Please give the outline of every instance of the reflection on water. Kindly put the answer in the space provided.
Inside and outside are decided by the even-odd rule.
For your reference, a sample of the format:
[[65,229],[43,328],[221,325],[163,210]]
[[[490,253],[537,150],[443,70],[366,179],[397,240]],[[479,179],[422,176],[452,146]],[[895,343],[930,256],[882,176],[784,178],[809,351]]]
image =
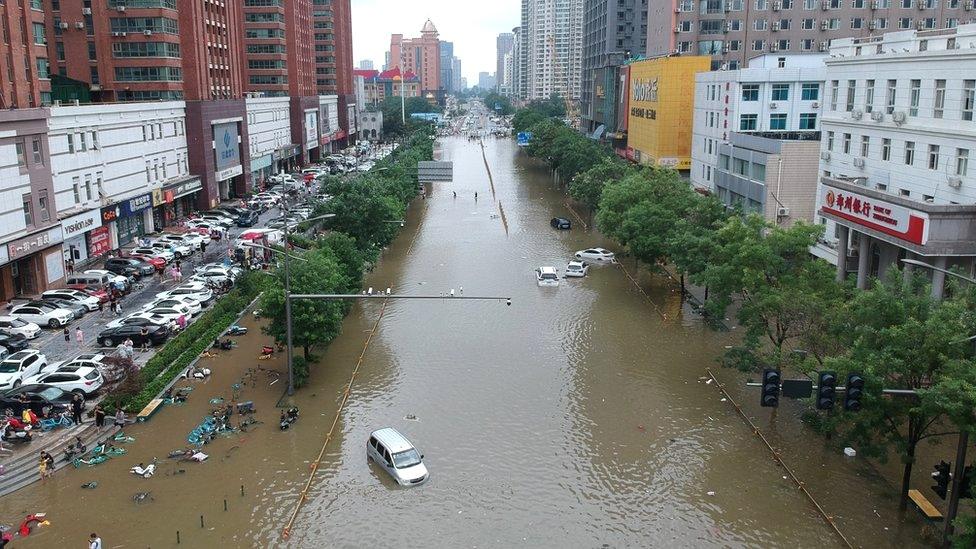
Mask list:
[[[580,547],[608,546],[829,547],[838,541],[719,395],[698,380],[736,334],[712,332],[682,306],[671,282],[638,273],[646,298],[616,266],[593,268],[585,279],[563,280],[558,288],[538,288],[532,270],[543,264],[562,270],[575,249],[609,243],[588,230],[553,231],[547,220],[569,214],[549,175],[502,140],[485,142],[496,193],[493,200],[480,146],[461,137],[442,140],[441,158],[455,161],[455,183],[434,184],[427,199],[412,205],[408,226],[367,282],[407,294],[436,294],[462,288],[467,295],[512,295],[513,306],[493,302],[391,301],[366,354],[335,439],[329,444],[314,487],[288,542],[279,533],[290,513],[381,304],[357,303],[339,339],[326,351],[310,386],[296,398],[302,417],[287,433],[276,430],[273,404],[281,388],[259,381],[243,395],[256,401],[265,424],[252,433],[219,440],[206,448],[212,459],[202,464],[162,464],[158,476],[145,481],[126,474],[129,466],[177,448],[206,411],[209,397],[225,391],[256,354],[262,338],[252,337],[230,358],[215,363],[215,378],[197,388],[186,407],[166,409],[145,426],[133,427],[130,455],[95,468],[72,471],[3,499],[0,512],[8,524],[27,512],[48,511],[53,525],[19,544],[44,548],[76,543],[94,529],[106,539],[106,546],[174,546],[180,529],[182,546],[231,546],[358,547],[394,544],[405,547],[511,546]],[[891,490],[798,426],[787,405],[776,426],[768,426],[768,411],[751,410],[802,478],[855,542],[864,546],[919,546],[914,524],[899,531]],[[384,425],[400,429],[423,453],[432,478],[422,487],[403,489],[364,458],[367,433]],[[137,506],[130,496],[150,489],[156,501]],[[78,488],[89,479],[100,482],[97,491]]]

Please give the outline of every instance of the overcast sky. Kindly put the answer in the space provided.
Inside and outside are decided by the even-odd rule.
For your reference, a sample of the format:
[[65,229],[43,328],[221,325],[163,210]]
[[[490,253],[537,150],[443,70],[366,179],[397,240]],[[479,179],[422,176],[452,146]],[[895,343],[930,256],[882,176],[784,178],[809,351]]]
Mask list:
[[469,86],[477,85],[479,72],[486,71],[492,73],[496,72],[496,35],[502,32],[509,32],[520,23],[520,0],[490,0],[474,2],[470,0],[351,0],[352,6],[353,44],[354,65],[358,68],[360,59],[371,59],[376,68],[381,70],[385,54],[389,50],[390,34],[402,33],[406,38],[419,37],[421,29],[426,19],[430,18],[439,32],[439,39],[454,42],[454,55],[461,60],[463,76],[467,77]]

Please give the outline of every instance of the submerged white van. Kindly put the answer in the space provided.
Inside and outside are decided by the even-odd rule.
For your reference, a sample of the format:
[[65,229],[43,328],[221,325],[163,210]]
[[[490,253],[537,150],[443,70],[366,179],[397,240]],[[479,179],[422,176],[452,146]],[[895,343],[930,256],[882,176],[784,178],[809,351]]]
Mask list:
[[419,484],[429,479],[429,474],[422,460],[424,456],[398,431],[390,427],[377,430],[371,433],[366,446],[367,458],[373,461],[387,472],[402,486],[409,486]]

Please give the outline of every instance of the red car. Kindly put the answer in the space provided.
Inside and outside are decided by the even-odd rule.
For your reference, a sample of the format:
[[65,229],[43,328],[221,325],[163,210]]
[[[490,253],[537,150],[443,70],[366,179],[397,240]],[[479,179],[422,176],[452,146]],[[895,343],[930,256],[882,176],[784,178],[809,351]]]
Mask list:
[[152,256],[144,254],[129,254],[127,257],[140,260],[146,262],[150,264],[158,271],[165,269],[166,261],[164,258],[156,256]]
[[99,299],[100,302],[104,303],[110,300],[108,293],[102,288],[81,284],[76,284],[74,285],[68,285],[67,288],[79,290]]

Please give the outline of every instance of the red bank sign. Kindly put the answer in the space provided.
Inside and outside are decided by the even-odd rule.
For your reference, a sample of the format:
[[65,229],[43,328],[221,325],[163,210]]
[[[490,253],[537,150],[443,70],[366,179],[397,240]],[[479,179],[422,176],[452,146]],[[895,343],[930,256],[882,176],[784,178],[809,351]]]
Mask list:
[[866,227],[905,241],[919,245],[925,245],[928,239],[929,219],[926,213],[827,185],[822,185],[818,201],[818,208],[821,213],[828,213],[861,226]]

